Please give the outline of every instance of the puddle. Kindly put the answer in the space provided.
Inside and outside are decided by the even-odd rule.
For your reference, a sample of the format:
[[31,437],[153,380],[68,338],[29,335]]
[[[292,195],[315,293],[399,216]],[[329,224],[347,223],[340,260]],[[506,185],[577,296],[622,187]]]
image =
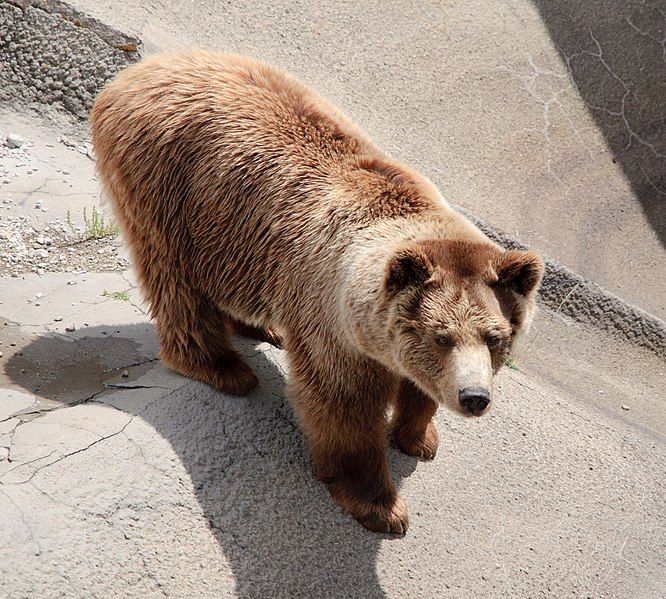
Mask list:
[[154,357],[140,350],[140,345],[131,339],[116,337],[87,337],[71,340],[55,336],[46,336],[32,341],[8,360],[5,365],[5,371],[12,382],[43,398],[54,400],[60,403],[72,405],[86,400],[95,394],[105,390],[105,383],[120,376],[126,369],[129,375],[123,382],[134,380],[153,367],[149,360]]

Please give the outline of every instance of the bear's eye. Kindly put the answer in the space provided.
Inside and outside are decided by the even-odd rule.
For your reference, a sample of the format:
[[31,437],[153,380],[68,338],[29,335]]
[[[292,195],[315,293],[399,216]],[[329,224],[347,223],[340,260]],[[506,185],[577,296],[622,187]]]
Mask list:
[[492,349],[498,347],[502,342],[502,338],[499,336],[494,334],[490,334],[486,339],[486,343],[488,347]]
[[447,348],[452,347],[453,343],[452,339],[448,336],[444,334],[438,334],[435,338],[436,343],[440,346],[443,347]]

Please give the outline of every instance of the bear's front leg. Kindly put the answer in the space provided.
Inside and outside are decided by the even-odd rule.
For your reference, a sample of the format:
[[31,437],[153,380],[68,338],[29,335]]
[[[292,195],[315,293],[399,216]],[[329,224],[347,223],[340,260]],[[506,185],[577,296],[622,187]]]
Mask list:
[[433,419],[438,406],[436,402],[426,395],[411,382],[405,379],[401,382],[396,401],[392,425],[392,436],[396,445],[406,454],[430,460],[435,457],[438,446],[438,435]]
[[[291,395],[308,443],[316,477],[326,485],[333,499],[368,529],[377,532],[404,534],[408,527],[408,516],[405,503],[398,494],[390,478],[387,465],[387,433],[386,410],[395,382],[369,372],[344,373],[346,380],[343,386],[340,382],[324,380],[319,373],[307,372],[297,360],[292,374]],[[350,386],[356,381],[355,389]]]

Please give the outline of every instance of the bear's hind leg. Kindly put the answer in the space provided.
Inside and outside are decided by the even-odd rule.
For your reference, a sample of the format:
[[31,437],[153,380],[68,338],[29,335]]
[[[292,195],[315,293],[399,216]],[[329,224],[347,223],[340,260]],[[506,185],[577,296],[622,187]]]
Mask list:
[[438,436],[433,417],[438,407],[436,402],[427,396],[412,383],[403,378],[400,385],[396,402],[392,425],[392,436],[395,443],[401,451],[409,455],[431,460],[435,457],[438,445]]
[[160,347],[160,355],[164,362],[183,375],[206,383],[216,388],[234,395],[245,395],[257,386],[258,381],[255,375],[239,353],[232,348],[233,330],[228,317],[212,302],[203,294],[184,284],[171,284],[167,289],[163,289],[157,302],[153,302],[151,311],[156,321],[157,335]]

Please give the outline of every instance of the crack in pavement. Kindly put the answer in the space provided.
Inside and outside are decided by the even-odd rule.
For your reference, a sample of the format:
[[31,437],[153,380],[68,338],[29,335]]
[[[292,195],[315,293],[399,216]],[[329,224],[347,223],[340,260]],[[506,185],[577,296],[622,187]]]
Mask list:
[[[643,139],[639,134],[634,131],[627,118],[625,113],[627,100],[630,95],[634,95],[630,88],[621,77],[616,74],[606,60],[600,43],[590,27],[588,31],[590,38],[597,48],[597,52],[586,50],[567,55],[562,48],[558,47],[560,53],[564,59],[570,80],[576,89],[578,95],[588,108],[602,112],[606,114],[620,118],[628,135],[627,145],[618,153],[623,153],[631,146],[632,140],[636,140],[640,144],[650,149],[654,156],[658,158],[666,158],[666,155],[659,152],[653,143]],[[624,93],[620,101],[620,110],[613,110],[592,103],[585,98],[574,75],[574,70],[572,66],[572,61],[580,57],[585,55],[597,58],[603,67],[615,81],[617,81],[624,91]],[[659,193],[665,193],[663,190]]]
[[20,506],[14,501],[12,497],[5,492],[0,489],[0,493],[15,507],[24,526],[28,532],[30,539],[37,547],[39,551],[39,555],[43,553],[43,549],[40,543],[36,539],[33,531],[30,525],[28,524],[24,513]]
[[[61,456],[55,460],[35,469],[27,479],[18,482],[10,483],[3,482],[2,480],[6,475],[15,470],[29,464],[49,457],[55,453],[55,449],[47,455],[22,463],[0,475],[0,486],[10,485],[13,486],[24,484],[30,482],[40,471],[52,466],[74,455],[84,452],[103,441],[107,440],[123,433],[126,429],[136,417],[141,415],[153,405],[159,401],[165,399],[174,393],[184,388],[193,383],[193,380],[189,382],[150,402],[141,410],[137,414],[133,414],[121,428],[121,429],[110,434],[102,436],[84,447]],[[100,405],[110,405],[114,408],[125,413],[124,411],[109,404]]]
[[652,8],[654,8],[660,12],[664,21],[664,33],[662,38],[660,39],[647,32],[644,31],[638,27],[634,24],[630,17],[625,17],[626,22],[628,23],[635,32],[642,36],[650,39],[654,41],[661,46],[662,50],[662,57],[666,62],[666,13],[662,12],[656,5]]

